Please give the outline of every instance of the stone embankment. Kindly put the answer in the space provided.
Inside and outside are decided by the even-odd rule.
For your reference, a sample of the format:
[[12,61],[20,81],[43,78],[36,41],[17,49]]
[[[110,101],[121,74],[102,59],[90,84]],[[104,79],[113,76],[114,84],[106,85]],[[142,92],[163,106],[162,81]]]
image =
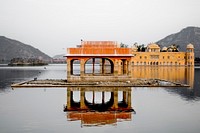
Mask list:
[[86,86],[91,87],[91,86],[100,87],[189,87],[188,85],[179,83],[173,82],[157,79],[135,79],[130,81],[122,82],[108,82],[110,81],[104,82],[100,82],[102,81],[96,82],[67,82],[67,80],[65,80],[59,79],[61,80],[54,79],[50,79],[40,80],[34,79],[34,80],[22,82],[20,83],[13,84],[10,86],[14,88],[31,87],[82,87]]

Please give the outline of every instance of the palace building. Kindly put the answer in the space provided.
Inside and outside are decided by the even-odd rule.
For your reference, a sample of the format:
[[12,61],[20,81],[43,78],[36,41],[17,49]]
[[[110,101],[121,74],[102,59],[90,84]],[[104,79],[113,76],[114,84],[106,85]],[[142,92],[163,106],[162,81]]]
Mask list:
[[[108,79],[117,81],[118,80],[126,80],[126,78],[130,78],[127,76],[130,75],[131,66],[130,64],[132,55],[131,53],[131,49],[129,48],[121,48],[117,42],[111,41],[81,41],[81,45],[79,45],[75,48],[68,48],[66,58],[67,56],[67,78],[69,82],[72,81],[99,81],[103,80],[107,81]],[[81,64],[77,67],[76,64]],[[106,76],[107,78],[104,77]]]
[[194,47],[192,44],[188,44],[187,47],[187,51],[185,52],[180,52],[176,50],[173,50],[173,47],[168,47],[170,48],[164,47],[161,49],[157,44],[151,43],[153,44],[149,44],[144,52],[139,52],[137,47],[133,46],[132,49],[132,55],[133,55],[131,59],[132,66],[137,65],[150,65],[175,66],[193,66],[194,64]]
[[146,48],[143,47],[141,51],[136,45],[130,48],[123,47],[115,41],[81,41],[82,43],[75,48],[68,48],[66,58],[67,56],[67,76],[68,82],[81,81],[126,81],[130,79],[134,70],[134,66],[190,66],[194,66],[194,47],[192,44],[188,44],[185,52],[179,52],[174,45],[170,47],[166,47],[160,48],[158,44],[153,43],[149,44]]

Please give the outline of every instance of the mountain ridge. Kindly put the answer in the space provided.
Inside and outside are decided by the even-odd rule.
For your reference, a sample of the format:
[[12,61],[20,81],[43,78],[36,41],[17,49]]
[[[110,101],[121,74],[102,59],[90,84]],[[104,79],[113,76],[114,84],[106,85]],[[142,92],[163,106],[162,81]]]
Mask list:
[[37,58],[47,62],[49,62],[53,59],[52,58],[38,49],[33,47],[33,46],[26,44],[23,43],[19,41],[5,37],[6,36],[0,36],[0,60],[7,61],[9,61],[14,58]]
[[200,57],[200,28],[198,27],[191,26],[187,27],[178,32],[167,36],[160,40],[155,43],[159,44],[161,47],[168,46],[169,46],[173,44],[179,45],[179,50],[182,51],[186,51],[187,44],[192,43],[194,46],[195,57]]
[[[61,58],[62,55],[55,56],[52,58],[49,56],[38,49],[33,47],[33,46],[26,44],[23,43],[17,40],[11,39],[4,36],[0,36],[0,62],[4,61],[8,61],[7,62],[14,58],[36,58],[44,60],[42,61],[50,62],[54,59],[53,58],[62,59],[63,57]],[[169,45],[175,44],[179,46],[179,50],[182,51],[186,51],[187,44],[192,43],[194,46],[195,57],[200,57],[200,29],[199,27],[189,26],[190,27],[183,28],[183,29],[176,33],[171,34],[156,42],[158,44],[162,47],[167,46],[171,46]]]

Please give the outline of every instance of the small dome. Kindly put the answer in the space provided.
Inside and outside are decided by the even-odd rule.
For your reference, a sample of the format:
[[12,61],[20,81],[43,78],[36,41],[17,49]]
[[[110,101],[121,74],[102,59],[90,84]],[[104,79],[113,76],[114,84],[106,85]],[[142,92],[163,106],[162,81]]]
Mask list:
[[153,43],[151,44],[150,45],[149,43],[148,48],[160,48],[157,44]]
[[167,47],[164,47],[163,46],[162,51],[167,51]]
[[133,50],[134,49],[136,49],[138,48],[134,45],[132,45]]
[[133,52],[137,52],[138,48],[134,46],[133,45],[132,50]]
[[192,45],[191,43],[187,45],[187,49],[194,49],[193,43]]

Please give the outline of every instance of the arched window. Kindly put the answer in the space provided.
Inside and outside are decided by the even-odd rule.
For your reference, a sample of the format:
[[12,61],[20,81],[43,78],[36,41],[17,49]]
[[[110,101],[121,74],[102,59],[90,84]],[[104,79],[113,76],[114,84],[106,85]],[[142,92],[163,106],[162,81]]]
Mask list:
[[71,61],[71,67],[70,65],[71,69],[71,73],[70,71],[71,75],[80,75],[80,60],[76,59],[72,60]]

